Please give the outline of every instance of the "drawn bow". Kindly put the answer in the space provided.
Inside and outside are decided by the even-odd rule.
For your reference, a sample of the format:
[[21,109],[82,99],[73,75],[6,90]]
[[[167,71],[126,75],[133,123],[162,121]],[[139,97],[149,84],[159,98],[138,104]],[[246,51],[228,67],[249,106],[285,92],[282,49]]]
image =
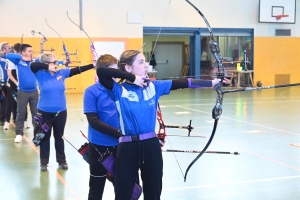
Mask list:
[[93,55],[93,60],[94,62],[97,61],[98,57],[98,55],[96,51],[95,47],[91,39],[85,30],[78,25],[69,17],[68,13],[67,11],[67,15],[70,21],[81,30],[85,33],[88,38],[90,42],[90,50]]
[[[203,154],[209,146],[211,143],[215,134],[217,127],[218,121],[222,113],[222,107],[223,97],[225,93],[241,92],[246,91],[269,89],[280,88],[285,87],[300,86],[300,83],[286,84],[272,86],[256,87],[249,87],[240,89],[228,90],[223,90],[222,86],[222,82],[224,79],[224,68],[222,64],[222,58],[218,44],[214,41],[214,38],[212,30],[207,20],[200,10],[195,6],[188,0],[185,1],[188,3],[198,12],[205,22],[207,26],[210,33],[210,43],[209,41],[210,50],[214,57],[216,61],[217,65],[217,70],[216,77],[222,80],[213,88],[217,93],[216,102],[216,103],[212,111],[212,115],[213,119],[215,119],[214,125],[211,136],[210,136],[209,140],[201,152],[190,164],[185,172],[184,181],[186,181],[187,174],[189,170],[192,166]],[[248,64],[245,62],[247,62],[246,58],[245,58],[243,63]]]
[[[42,39],[40,43],[40,54],[45,53],[43,52],[48,51],[52,52],[55,51],[55,50],[52,46],[50,50],[45,50],[44,47],[44,43],[48,41],[46,37],[41,32],[37,32],[33,30],[31,32],[32,35],[38,34],[42,36]],[[23,44],[23,38],[25,34],[22,34],[21,40],[21,44]]]
[[190,4],[200,15],[203,19],[206,24],[210,34],[210,43],[209,41],[210,50],[214,57],[216,61],[217,65],[217,70],[216,77],[222,80],[219,83],[215,85],[213,89],[217,92],[216,103],[212,111],[212,116],[215,121],[214,122],[212,133],[207,143],[203,149],[199,154],[189,165],[186,170],[184,177],[184,181],[186,181],[187,175],[189,170],[192,166],[203,154],[207,149],[211,143],[214,137],[217,128],[218,122],[219,119],[222,113],[222,107],[223,97],[224,93],[222,87],[222,82],[224,79],[224,68],[222,64],[222,56],[221,56],[219,47],[217,43],[214,39],[213,31],[212,30],[206,18],[200,10],[188,0],[185,1]]
[[48,24],[47,19],[45,19],[45,21],[48,27],[54,31],[60,38],[62,42],[63,50],[66,57],[66,62],[65,64],[66,68],[69,68],[69,63],[71,63],[70,55],[69,54],[65,44],[60,34]]

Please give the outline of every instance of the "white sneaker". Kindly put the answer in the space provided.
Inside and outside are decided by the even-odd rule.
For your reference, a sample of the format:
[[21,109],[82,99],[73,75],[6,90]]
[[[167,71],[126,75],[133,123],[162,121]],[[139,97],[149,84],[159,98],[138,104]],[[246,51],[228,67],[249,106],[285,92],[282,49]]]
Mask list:
[[22,135],[16,135],[16,137],[14,141],[16,143],[20,143],[22,140]]
[[9,122],[5,122],[4,126],[3,127],[4,130],[9,130],[10,126],[10,123]]
[[30,127],[30,126],[27,121],[24,121],[24,128],[29,129]]

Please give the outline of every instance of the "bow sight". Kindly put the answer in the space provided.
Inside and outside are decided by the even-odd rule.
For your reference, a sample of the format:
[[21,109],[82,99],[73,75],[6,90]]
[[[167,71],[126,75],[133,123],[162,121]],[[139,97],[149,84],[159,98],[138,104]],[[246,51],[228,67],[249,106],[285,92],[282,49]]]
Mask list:
[[223,59],[221,54],[220,53],[220,49],[218,45],[214,40],[212,33],[211,35],[211,41],[209,42],[210,50],[214,57],[217,63],[218,71],[216,74],[216,77],[221,79],[222,81],[224,78],[224,68],[222,66],[222,61]]

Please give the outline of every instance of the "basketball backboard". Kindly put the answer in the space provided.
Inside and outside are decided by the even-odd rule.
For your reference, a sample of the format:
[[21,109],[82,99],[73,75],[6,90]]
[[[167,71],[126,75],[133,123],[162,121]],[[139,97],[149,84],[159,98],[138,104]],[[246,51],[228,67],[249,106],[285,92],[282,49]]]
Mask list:
[[259,22],[268,23],[284,23],[295,24],[296,14],[296,0],[260,0],[259,7]]

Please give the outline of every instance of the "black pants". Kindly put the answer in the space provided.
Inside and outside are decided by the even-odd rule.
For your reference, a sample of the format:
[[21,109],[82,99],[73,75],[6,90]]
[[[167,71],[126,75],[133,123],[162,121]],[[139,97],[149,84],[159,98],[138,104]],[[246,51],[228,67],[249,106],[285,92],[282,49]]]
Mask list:
[[13,114],[13,121],[17,120],[16,119],[16,116],[17,104],[16,100],[13,98],[11,88],[8,87],[7,90],[6,100],[7,99],[6,105],[5,116],[5,120],[6,122],[10,122],[11,114],[12,112]]
[[106,170],[98,160],[101,157],[95,148],[102,154],[103,154],[108,150],[113,153],[116,157],[117,150],[117,146],[111,147],[113,146],[102,146],[94,144],[89,143],[89,150],[88,150],[90,170],[89,191],[88,199],[91,200],[101,200],[102,198],[106,180],[106,176],[107,172]]
[[[40,160],[41,164],[48,164],[49,160],[50,152],[50,138],[52,130],[53,128],[53,135],[55,140],[56,160],[59,163],[64,163],[66,162],[66,158],[64,150],[64,141],[62,137],[64,134],[64,130],[66,122],[67,116],[67,110],[60,112],[58,116],[55,117],[52,128],[45,136],[40,144]],[[47,121],[51,121],[54,117],[56,113],[44,112],[40,110],[37,112],[42,114],[42,123],[46,122]]]
[[[5,112],[7,101],[6,95],[5,97],[3,94],[0,94],[0,99],[1,97],[0,102],[0,121],[3,122],[5,121]],[[0,92],[2,92],[1,90]]]
[[115,181],[114,181],[116,200],[130,200],[131,198],[133,189],[137,174],[139,169],[141,170],[141,177],[143,184],[143,191],[145,200],[159,200],[160,198],[162,187],[163,164],[161,148],[157,137],[149,139],[136,142],[125,142],[119,144],[117,154],[115,168]]

